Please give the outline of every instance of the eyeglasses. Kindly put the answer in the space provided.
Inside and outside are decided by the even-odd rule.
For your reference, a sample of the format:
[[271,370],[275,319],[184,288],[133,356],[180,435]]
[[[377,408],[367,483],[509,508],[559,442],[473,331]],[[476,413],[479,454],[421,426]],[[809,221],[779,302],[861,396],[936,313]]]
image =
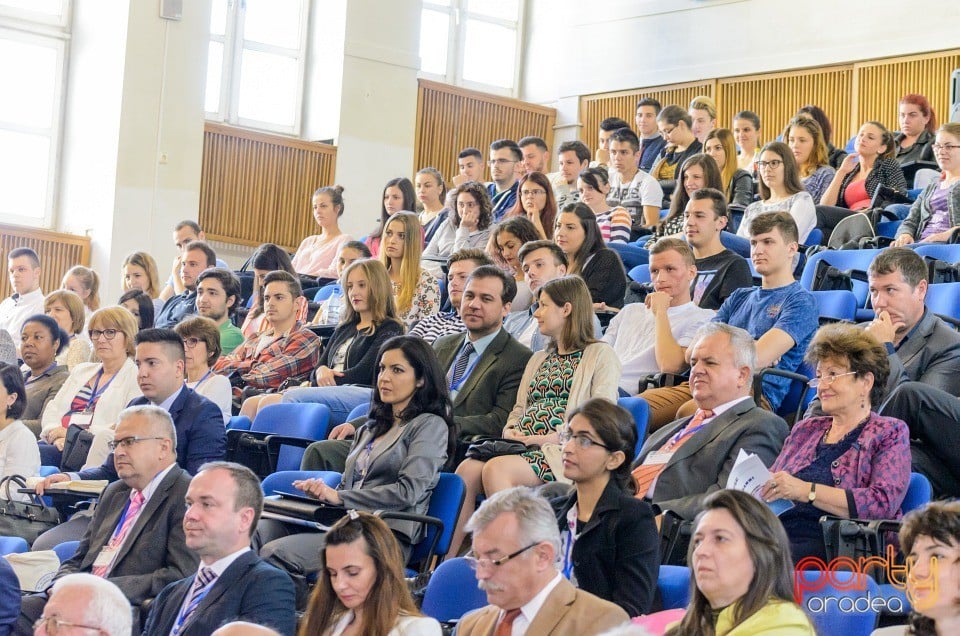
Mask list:
[[832,385],[838,378],[850,375],[853,375],[857,373],[855,370],[840,374],[831,374],[824,376],[811,379],[807,383],[810,388],[816,388],[821,385],[827,387]]
[[499,158],[495,159],[488,160],[488,165],[493,166],[498,165],[502,166],[508,164],[517,163],[517,160],[508,159],[504,158]]
[[52,617],[44,618],[42,617],[33,624],[34,632],[43,627],[46,633],[51,636],[55,636],[59,633],[61,629],[74,628],[90,630],[103,633],[102,628],[67,621]]
[[934,143],[931,148],[936,152],[943,150],[949,152],[957,150],[960,146],[960,145],[956,144],[944,144]]
[[666,137],[670,135],[676,130],[677,126],[674,126],[669,129],[670,130],[664,129],[661,130],[660,133],[662,137]]
[[593,446],[597,446],[606,450],[611,451],[609,447],[583,434],[574,434],[568,426],[564,426],[558,430],[559,439],[561,444],[565,444],[572,440],[576,443],[579,448],[584,449],[588,449]]
[[469,566],[475,570],[482,568],[498,567],[525,552],[538,545],[543,542],[536,542],[498,559],[477,558],[468,554],[465,558]]
[[192,349],[202,342],[204,342],[201,339],[193,337],[184,338],[184,342],[185,346]]
[[120,331],[116,329],[110,329],[98,330],[94,329],[88,331],[89,338],[93,341],[97,340],[102,336],[109,340],[113,340]]
[[783,164],[783,160],[772,160],[768,161],[758,161],[757,164],[759,170],[763,170],[769,168],[774,170],[778,168]]
[[533,197],[545,195],[546,191],[542,189],[533,189],[529,190],[521,190],[520,193],[521,197]]
[[129,448],[135,444],[143,441],[152,440],[162,440],[167,438],[157,436],[147,437],[130,436],[118,440],[114,440],[108,443],[109,448],[115,451],[118,447]]

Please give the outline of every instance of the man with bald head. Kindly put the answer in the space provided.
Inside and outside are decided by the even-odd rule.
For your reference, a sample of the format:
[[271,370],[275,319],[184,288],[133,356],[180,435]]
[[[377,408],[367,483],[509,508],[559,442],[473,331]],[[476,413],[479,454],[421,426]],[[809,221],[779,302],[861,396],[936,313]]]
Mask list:
[[[135,608],[158,594],[168,584],[196,571],[198,557],[187,547],[183,527],[184,501],[190,482],[189,474],[176,464],[177,434],[169,413],[156,405],[127,407],[119,415],[113,447],[115,466],[119,479],[104,490],[74,557],[61,564],[54,581],[72,573],[85,572],[109,580],[118,586]],[[42,614],[48,595],[42,593],[23,598],[18,633],[30,634],[33,624]]]

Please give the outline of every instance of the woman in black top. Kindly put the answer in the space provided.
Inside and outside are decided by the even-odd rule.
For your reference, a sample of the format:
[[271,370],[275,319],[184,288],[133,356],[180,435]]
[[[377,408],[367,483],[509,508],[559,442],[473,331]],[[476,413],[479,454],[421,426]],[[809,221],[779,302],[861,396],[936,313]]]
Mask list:
[[379,347],[388,339],[403,334],[404,328],[398,318],[391,284],[383,262],[373,259],[355,261],[344,270],[340,283],[347,301],[342,308],[341,321],[323,351],[311,386],[288,389],[282,393],[261,397],[259,408],[277,402],[302,402],[326,404],[331,410],[331,426],[342,424],[354,407],[370,402],[375,371],[374,365]]
[[651,610],[660,562],[658,534],[651,505],[634,496],[635,484],[630,474],[637,438],[636,426],[631,414],[621,407],[603,398],[594,398],[583,403],[569,414],[568,424],[561,431],[564,475],[574,483],[575,491],[567,498],[554,501],[562,542],[560,555],[564,574],[579,588],[619,605],[631,616],[646,614]]
[[595,310],[618,309],[623,306],[626,284],[626,274],[621,260],[618,254],[605,246],[595,215],[585,203],[570,203],[564,207],[555,224],[554,241],[568,257],[569,263],[567,274],[580,276],[587,284]]

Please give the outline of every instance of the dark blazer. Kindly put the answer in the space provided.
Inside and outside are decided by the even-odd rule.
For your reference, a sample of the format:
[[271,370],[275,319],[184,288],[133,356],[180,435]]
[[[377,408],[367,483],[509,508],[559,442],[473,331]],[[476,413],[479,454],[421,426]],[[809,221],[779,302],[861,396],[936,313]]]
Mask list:
[[887,395],[900,383],[910,381],[918,381],[940,389],[954,396],[960,395],[960,334],[927,309],[913,331],[894,353],[889,354],[890,372],[886,387]]
[[[624,492],[614,480],[610,480],[598,501],[592,517],[583,527],[573,546],[572,560],[578,588],[617,604],[631,616],[638,616],[650,612],[655,592],[660,562],[658,533],[652,509],[648,503]],[[578,499],[575,490],[569,497],[553,500],[562,537],[569,530],[567,515]]]
[[[756,454],[769,467],[779,455],[789,431],[786,422],[778,416],[757,406],[751,397],[736,404],[698,431],[675,452],[657,479],[653,500],[655,513],[670,509],[685,519],[692,519],[701,510],[701,502],[707,494],[726,487],[726,482],[740,450]],[[671,437],[685,426],[691,418],[684,418],[675,421],[654,432],[642,447],[635,466],[640,464],[649,453],[662,447]]]
[[[245,621],[269,627],[286,636],[293,636],[296,630],[294,589],[292,581],[287,574],[263,561],[252,549],[237,558],[213,584],[209,591],[180,631],[181,636],[208,636],[223,624],[234,621]],[[186,597],[192,588],[196,573],[186,578],[167,585],[152,604],[143,636],[166,636],[171,632]]]
[[602,248],[596,252],[581,269],[581,275],[590,290],[592,302],[597,303],[603,302],[609,306],[619,308],[623,306],[626,287],[626,275],[623,264],[618,254],[609,248]]
[[[515,402],[522,375],[532,352],[502,328],[487,347],[470,375],[460,388],[453,403],[454,419],[457,425],[459,438],[463,439],[479,435],[500,436]],[[456,357],[466,338],[466,334],[455,334],[439,338],[433,345],[440,363],[444,369],[451,369]]]
[[[177,463],[191,474],[196,474],[205,462],[223,460],[226,454],[226,436],[222,413],[217,405],[185,385],[171,406],[170,411],[177,433]],[[85,480],[101,480],[116,481],[118,476],[114,467],[113,454],[111,452],[101,466],[80,471],[79,478]],[[153,404],[145,397],[140,397],[131,401],[128,406]]]
[[336,378],[336,385],[354,385],[371,386],[374,378],[374,367],[380,346],[389,338],[403,334],[404,326],[400,321],[387,320],[376,328],[373,334],[367,335],[358,333],[356,323],[338,326],[332,335],[321,356],[318,365],[332,368],[335,353],[349,337],[354,338],[347,350],[344,368],[344,376]]
[[21,595],[19,581],[12,567],[6,559],[0,559],[0,636],[8,636],[17,624],[21,606]]
[[[185,577],[197,569],[198,557],[186,547],[182,523],[185,510],[184,501],[191,477],[175,464],[159,483],[158,487],[142,510],[116,557],[108,579],[122,590],[133,605],[137,606],[160,593],[169,583]],[[104,491],[74,556],[62,564],[53,580],[77,572],[91,573],[95,560],[114,532],[129,500],[131,489],[123,480],[109,485]]]

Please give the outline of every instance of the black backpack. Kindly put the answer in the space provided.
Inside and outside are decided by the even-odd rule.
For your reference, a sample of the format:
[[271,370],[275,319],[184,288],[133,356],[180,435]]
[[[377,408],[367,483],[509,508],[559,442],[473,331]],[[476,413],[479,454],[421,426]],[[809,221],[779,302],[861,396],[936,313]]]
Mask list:
[[841,270],[831,265],[824,260],[820,260],[817,264],[811,288],[812,291],[823,291],[836,290],[853,291],[853,280],[859,280],[864,282],[868,282],[867,273],[859,270]]

